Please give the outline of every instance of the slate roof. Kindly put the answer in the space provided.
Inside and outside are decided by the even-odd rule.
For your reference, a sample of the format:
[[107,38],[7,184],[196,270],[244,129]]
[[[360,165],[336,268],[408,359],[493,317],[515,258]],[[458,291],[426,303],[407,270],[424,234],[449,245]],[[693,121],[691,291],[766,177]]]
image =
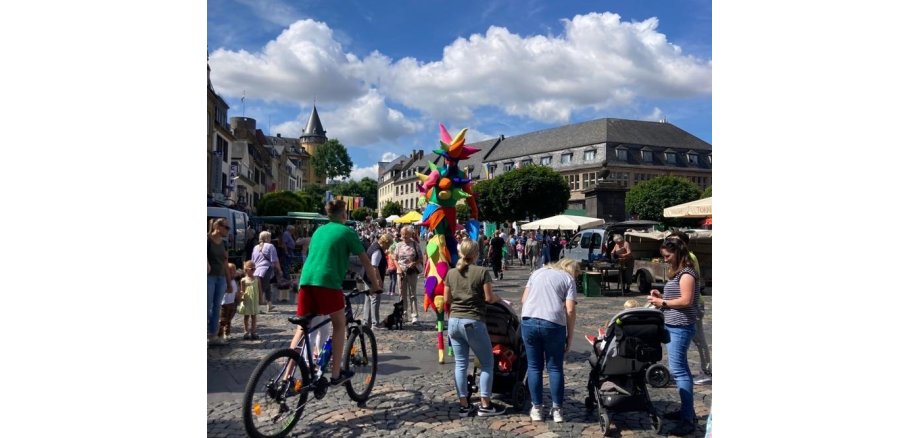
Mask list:
[[508,137],[501,141],[497,147],[485,157],[484,161],[494,161],[582,146],[604,143],[662,147],[711,151],[712,145],[668,122],[655,122],[608,118],[589,121]]

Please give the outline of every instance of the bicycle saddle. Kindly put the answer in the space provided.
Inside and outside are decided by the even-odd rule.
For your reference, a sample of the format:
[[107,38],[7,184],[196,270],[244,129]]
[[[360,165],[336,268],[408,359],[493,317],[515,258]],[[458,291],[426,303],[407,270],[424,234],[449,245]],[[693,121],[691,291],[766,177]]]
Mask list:
[[313,314],[308,315],[298,316],[288,317],[288,321],[294,324],[302,326],[305,329],[309,329],[310,323],[312,319],[319,315]]

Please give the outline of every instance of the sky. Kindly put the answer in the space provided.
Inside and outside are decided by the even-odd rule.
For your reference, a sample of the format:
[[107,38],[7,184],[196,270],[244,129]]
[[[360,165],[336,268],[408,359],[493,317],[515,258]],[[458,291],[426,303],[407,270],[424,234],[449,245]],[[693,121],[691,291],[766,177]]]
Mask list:
[[315,103],[328,137],[339,139],[347,148],[354,163],[353,178],[376,177],[377,161],[388,161],[415,148],[430,151],[438,146],[440,122],[452,133],[468,127],[467,142],[514,135],[606,117],[642,120],[665,120],[708,142],[712,143],[712,0],[671,1],[651,0],[622,1],[538,0],[476,1],[410,0],[406,1],[208,0],[207,41],[212,85],[230,106],[228,117],[251,116],[266,134],[299,138]]

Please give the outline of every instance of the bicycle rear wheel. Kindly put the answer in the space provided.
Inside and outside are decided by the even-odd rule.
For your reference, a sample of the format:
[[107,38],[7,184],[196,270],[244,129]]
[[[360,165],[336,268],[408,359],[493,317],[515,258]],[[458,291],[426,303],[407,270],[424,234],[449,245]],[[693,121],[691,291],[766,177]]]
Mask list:
[[351,329],[345,348],[345,359],[343,363],[343,370],[352,370],[356,374],[344,385],[349,396],[353,401],[364,403],[369,397],[376,379],[378,361],[376,339],[371,329],[363,325],[360,327]]
[[[243,421],[247,432],[251,437],[266,438],[283,437],[293,429],[299,420],[308,397],[308,392],[301,389],[310,383],[310,375],[304,359],[294,349],[281,349],[273,352],[259,363],[247,382],[243,400]],[[293,362],[295,364],[289,376],[287,370]]]

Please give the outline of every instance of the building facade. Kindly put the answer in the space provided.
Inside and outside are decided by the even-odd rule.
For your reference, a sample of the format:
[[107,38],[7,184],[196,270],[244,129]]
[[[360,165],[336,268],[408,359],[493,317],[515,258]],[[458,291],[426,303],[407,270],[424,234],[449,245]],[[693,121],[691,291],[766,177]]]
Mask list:
[[309,163],[309,157],[315,156],[318,147],[327,141],[326,132],[323,128],[315,104],[311,114],[299,140],[300,145],[308,157],[306,161],[306,165],[302,167],[305,182],[309,183],[324,184],[326,176],[316,172]]
[[667,175],[683,177],[703,189],[712,185],[711,166],[711,145],[704,141],[669,123],[606,118],[503,138],[494,139],[496,143],[482,159],[485,177],[492,178],[519,167],[527,165],[541,165],[548,166],[561,173],[568,183],[571,193],[569,208],[585,209],[585,192],[604,180],[626,190],[638,183],[658,176]]
[[229,106],[213,89],[210,79],[210,68],[208,64],[207,93],[207,194],[209,201],[224,201],[229,194],[227,190],[230,182],[230,144],[233,140],[228,122],[227,113]]

